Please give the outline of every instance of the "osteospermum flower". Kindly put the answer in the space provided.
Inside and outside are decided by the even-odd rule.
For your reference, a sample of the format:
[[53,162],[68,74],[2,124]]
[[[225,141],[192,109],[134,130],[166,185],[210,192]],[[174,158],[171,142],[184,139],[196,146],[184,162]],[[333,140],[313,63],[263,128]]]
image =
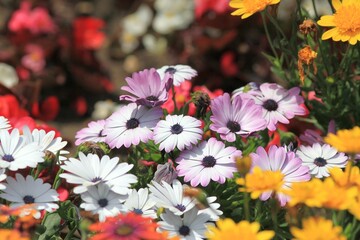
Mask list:
[[227,218],[225,219],[219,219],[216,223],[217,226],[210,226],[206,234],[207,239],[211,240],[234,239],[258,240],[269,240],[273,238],[276,232],[269,230],[264,231],[260,231],[260,223],[256,222],[251,223],[247,221],[240,221],[239,223],[235,223],[232,219]]
[[318,178],[327,177],[329,176],[329,169],[335,167],[344,168],[346,165],[348,157],[343,153],[338,153],[336,149],[327,144],[321,145],[318,143],[316,143],[311,146],[300,146],[300,150],[297,151],[297,156],[304,162],[302,163],[304,166],[308,166],[311,174],[312,175]]
[[236,149],[235,147],[225,147],[224,143],[213,138],[211,138],[207,141],[203,141],[200,145],[189,150],[183,151],[175,161],[179,164],[176,168],[179,176],[184,176],[184,182],[190,182],[193,187],[200,185],[204,187],[208,185],[211,179],[212,180],[223,184],[227,178],[233,178],[233,173],[237,171],[234,156],[241,156],[241,151]]
[[140,105],[143,105],[149,107],[159,106],[166,102],[168,98],[168,92],[170,88],[172,83],[170,74],[165,74],[162,76],[160,76],[156,69],[152,68],[153,69],[146,69],[137,73],[133,73],[132,78],[128,77],[125,79],[129,86],[123,86],[121,89],[130,93],[135,96],[125,95],[121,95],[119,100],[124,100],[128,101],[135,102]]
[[202,137],[201,121],[193,117],[181,115],[167,115],[165,120],[160,120],[156,126],[154,130],[154,141],[156,145],[160,143],[159,148],[161,150],[165,150],[167,153],[175,149],[176,146],[181,151],[187,148],[189,148],[192,144],[196,144]]
[[208,227],[213,226],[213,223],[210,223],[210,215],[203,213],[198,213],[197,208],[194,208],[184,214],[183,218],[174,214],[173,212],[168,211],[160,215],[162,221],[158,222],[160,231],[166,231],[169,233],[169,237],[179,236],[183,239],[187,239],[200,240],[205,238],[205,233]]
[[12,127],[11,126],[9,123],[8,119],[2,116],[0,116],[0,131],[3,130],[8,130]]
[[112,148],[119,148],[123,146],[129,148],[132,144],[137,145],[141,142],[145,143],[154,136],[152,130],[156,125],[163,114],[163,110],[159,107],[155,107],[150,109],[144,106],[139,106],[135,103],[131,103],[121,108],[114,113],[107,119],[103,133],[106,135],[105,142]]
[[96,233],[89,239],[92,240],[108,240],[112,239],[114,240],[137,239],[144,239],[155,240],[160,239],[161,234],[156,231],[157,223],[153,222],[151,218],[146,218],[132,212],[125,214],[120,214],[114,217],[108,217],[105,222],[101,222],[90,225],[89,230]]
[[336,148],[338,151],[353,154],[360,153],[360,127],[358,126],[357,126],[349,130],[338,130],[336,134],[330,133],[324,138],[324,141],[329,144]]
[[45,210],[49,212],[56,210],[59,206],[53,202],[59,201],[59,194],[53,189],[51,189],[51,185],[43,182],[42,178],[35,179],[29,175],[24,178],[21,174],[17,173],[14,178],[9,176],[7,179],[7,183],[4,184],[6,188],[0,195],[0,197],[6,200],[11,202],[11,206],[15,208],[27,204],[31,204],[38,210]]
[[44,153],[41,151],[40,146],[36,143],[26,143],[26,139],[22,136],[20,136],[18,129],[13,129],[10,134],[6,131],[0,131],[0,143],[1,141],[0,150],[0,168],[7,168],[12,171],[16,171],[19,169],[23,169],[27,167],[36,168],[37,164],[44,161],[43,157]]
[[[284,175],[283,180],[283,185],[281,189],[289,189],[294,182],[301,182],[310,180],[309,168],[306,166],[302,166],[302,162],[300,158],[296,157],[295,153],[290,151],[286,151],[285,147],[278,147],[272,144],[267,154],[263,147],[258,147],[256,153],[250,153],[254,169],[257,166],[261,168],[262,170],[279,171]],[[284,206],[289,199],[289,197],[280,192],[276,194],[276,196],[280,202],[281,206]],[[268,192],[261,194],[260,199],[264,201],[270,198],[272,191],[268,191]]]
[[239,9],[231,13],[231,15],[241,15],[242,20],[243,19],[247,18],[256,13],[264,10],[267,6],[275,4],[279,4],[280,0],[231,0],[229,4],[231,8],[237,8]]
[[301,182],[293,183],[291,187],[291,189],[287,189],[283,191],[285,194],[289,196],[290,200],[287,204],[291,207],[294,206],[298,204],[304,204],[310,207],[321,207],[323,203],[324,202],[325,202],[327,198],[327,194],[326,193],[327,189],[324,189],[324,187],[323,182],[319,179],[315,178],[308,182]]
[[180,86],[180,84],[186,80],[190,80],[194,77],[197,76],[197,71],[187,65],[178,65],[168,66],[166,65],[157,70],[157,71],[162,79],[166,74],[167,72],[173,79],[173,85],[176,86]]
[[76,138],[75,145],[80,145],[80,144],[88,141],[97,142],[104,142],[105,140],[105,136],[103,133],[106,121],[104,120],[100,120],[96,121],[92,121],[88,123],[88,127],[84,128],[80,130],[76,133],[75,138]]
[[343,187],[347,187],[358,186],[359,190],[360,188],[360,171],[359,167],[358,167],[348,163],[346,167],[345,166],[345,171],[342,171],[342,169],[336,167],[329,170],[330,175],[331,177],[338,186]]
[[220,96],[212,100],[211,104],[212,116],[209,118],[212,122],[210,129],[219,133],[221,138],[229,142],[234,142],[236,139],[236,135],[246,136],[256,131],[262,130],[266,128],[266,121],[262,117],[262,111],[261,107],[255,104],[253,100],[249,99],[242,99],[241,97],[237,97],[232,101],[230,101],[230,96],[227,92],[222,96]]
[[299,106],[305,101],[299,94],[300,92],[300,88],[296,87],[286,90],[281,86],[277,84],[273,83],[265,83],[259,86],[259,90],[253,90],[248,92],[241,95],[244,98],[250,98],[254,99],[256,104],[262,106],[262,117],[266,120],[267,124],[267,128],[272,131],[276,131],[276,124],[279,122],[286,124],[288,124],[290,119],[294,118],[297,115],[305,115],[306,111],[303,107]]
[[55,155],[56,156],[59,152],[59,160],[62,161],[66,159],[66,157],[60,155],[66,154],[70,153],[69,152],[65,150],[61,150],[66,146],[67,142],[68,141],[62,141],[62,137],[56,137],[55,139],[55,132],[50,130],[47,134],[44,130],[35,129],[31,132],[29,128],[27,126],[23,128],[23,135],[25,136],[28,143],[32,143],[32,142],[36,143],[40,146],[40,150],[45,153],[49,151]]
[[334,226],[332,221],[321,217],[311,217],[302,221],[302,229],[297,228],[295,227],[291,227],[290,230],[293,236],[294,236],[294,240],[346,240],[346,237],[341,235],[343,229],[339,226]]
[[82,193],[87,191],[87,187],[96,185],[100,183],[104,183],[110,186],[111,190],[119,194],[125,195],[128,194],[130,184],[137,182],[137,177],[128,173],[134,166],[125,162],[119,164],[119,158],[117,157],[111,158],[105,154],[100,160],[98,155],[92,154],[85,155],[85,154],[79,151],[79,159],[71,158],[62,165],[61,168],[68,172],[60,174],[60,178],[65,178],[68,183],[77,184],[78,186],[74,187],[73,191],[77,194]]
[[166,182],[162,181],[162,185],[154,181],[149,184],[149,189],[151,193],[150,196],[151,199],[156,202],[156,206],[166,208],[173,212],[177,215],[181,215],[186,212],[193,208],[195,204],[195,200],[191,199],[190,197],[184,196],[184,192],[183,185],[177,180],[173,180],[172,186]]
[[130,192],[128,197],[124,203],[124,207],[125,206],[127,211],[131,211],[137,214],[142,215],[145,217],[149,217],[153,219],[157,218],[157,215],[155,211],[155,206],[156,202],[152,200],[149,196],[149,189],[147,188],[141,188],[137,191],[136,189],[132,189]]
[[5,169],[4,168],[0,168],[0,190],[2,190],[6,188],[4,184],[2,183],[1,182],[7,178],[7,176],[5,172]]
[[318,25],[325,27],[334,27],[322,34],[322,40],[330,39],[331,37],[335,41],[340,41],[344,42],[348,41],[350,44],[355,45],[360,39],[360,14],[359,16],[360,8],[360,2],[357,0],[343,0],[342,2],[339,0],[332,0],[332,4],[336,12],[332,15],[328,15],[322,16],[318,22],[317,21]]
[[102,183],[95,186],[90,186],[87,191],[81,194],[81,199],[84,201],[79,206],[87,211],[91,211],[94,214],[99,214],[99,221],[101,222],[105,221],[105,218],[111,216],[115,216],[126,209],[122,203],[127,197],[127,195],[122,195],[112,192],[108,186]]

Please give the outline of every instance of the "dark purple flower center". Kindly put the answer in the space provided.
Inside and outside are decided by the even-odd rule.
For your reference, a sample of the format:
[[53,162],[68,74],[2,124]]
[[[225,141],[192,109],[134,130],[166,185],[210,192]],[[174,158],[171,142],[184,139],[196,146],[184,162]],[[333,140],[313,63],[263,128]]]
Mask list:
[[216,159],[212,156],[205,156],[202,161],[202,165],[205,167],[211,167],[215,166],[216,162]]
[[104,198],[103,199],[99,199],[98,202],[99,206],[102,207],[102,208],[107,206],[108,204],[108,200]]
[[129,129],[134,129],[138,127],[139,125],[139,120],[135,118],[133,118],[129,119],[126,123],[126,128]]
[[171,129],[171,133],[174,134],[178,134],[182,133],[183,129],[183,127],[181,125],[177,124],[176,124],[172,126]]
[[180,211],[183,212],[187,209],[186,208],[184,205],[180,204],[176,205],[175,208],[176,208]]
[[9,162],[15,161],[14,160],[14,159],[12,155],[6,154],[2,157],[2,160]]
[[100,177],[96,177],[92,179],[91,182],[95,182],[94,183],[102,180],[102,178]]
[[158,97],[151,95],[153,96],[150,96],[146,97],[146,100],[151,101],[158,101],[159,100]]
[[135,213],[139,215],[142,215],[143,213],[144,212],[140,209],[135,208],[133,211]]
[[187,226],[184,225],[180,227],[179,230],[180,235],[184,236],[188,236],[190,233],[190,228]]
[[322,167],[326,165],[327,163],[327,161],[323,158],[319,157],[314,160],[314,164],[320,167]]
[[239,123],[235,121],[229,121],[226,126],[227,126],[227,127],[230,131],[234,133],[240,131],[241,129],[241,127]]
[[177,70],[175,68],[171,67],[170,67],[165,70],[166,74],[167,72],[171,74],[174,74]]
[[270,111],[276,111],[278,109],[278,105],[277,102],[271,99],[269,99],[265,101],[262,106],[267,110]]
[[24,196],[23,200],[25,204],[29,204],[34,203],[35,199],[31,196],[29,195],[25,195],[27,196]]

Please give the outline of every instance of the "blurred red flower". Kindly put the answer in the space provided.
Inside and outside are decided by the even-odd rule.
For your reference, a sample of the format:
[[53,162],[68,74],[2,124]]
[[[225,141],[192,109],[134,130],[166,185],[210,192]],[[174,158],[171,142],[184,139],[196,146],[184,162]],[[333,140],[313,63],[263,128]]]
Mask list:
[[100,30],[104,27],[105,23],[103,20],[97,18],[91,17],[78,17],[73,23],[73,28],[74,46],[76,50],[95,50],[101,47],[104,42],[105,38],[105,34]]

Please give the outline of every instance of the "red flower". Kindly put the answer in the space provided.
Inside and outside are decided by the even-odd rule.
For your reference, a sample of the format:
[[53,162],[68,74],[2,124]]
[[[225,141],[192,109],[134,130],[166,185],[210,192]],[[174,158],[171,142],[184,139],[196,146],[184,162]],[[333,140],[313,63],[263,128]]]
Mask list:
[[18,100],[15,96],[10,94],[5,94],[7,95],[0,96],[0,116],[2,116],[6,117],[10,121],[13,119],[18,118],[29,115],[27,111],[21,107]]
[[74,45],[75,49],[80,50],[95,50],[101,47],[104,42],[105,38],[105,34],[100,30],[104,27],[105,23],[103,20],[92,17],[79,17],[74,21],[73,26]]
[[219,14],[226,12],[229,8],[229,1],[227,0],[195,0],[195,14],[196,18],[201,18],[204,13],[211,10]]
[[120,214],[115,217],[108,217],[105,222],[101,222],[90,225],[89,230],[96,232],[94,236],[89,239],[92,240],[110,240],[108,239],[117,240],[136,240],[145,239],[150,240],[161,239],[161,233],[156,232],[157,224],[150,218],[143,217],[140,215],[130,212],[126,214]]

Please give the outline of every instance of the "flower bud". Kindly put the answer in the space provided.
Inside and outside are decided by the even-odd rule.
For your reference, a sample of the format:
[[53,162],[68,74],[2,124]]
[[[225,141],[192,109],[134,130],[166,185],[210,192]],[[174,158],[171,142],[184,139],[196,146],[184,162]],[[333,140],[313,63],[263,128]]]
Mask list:
[[250,156],[245,156],[241,157],[235,157],[236,165],[238,172],[243,176],[247,174],[250,171],[252,163],[252,160]]
[[211,102],[211,100],[208,94],[204,92],[198,91],[197,91],[191,94],[192,103],[193,102],[195,104],[196,108],[196,117],[204,117],[209,106],[210,106]]
[[159,164],[155,173],[154,176],[153,180],[161,184],[161,181],[164,181],[170,184],[174,181],[173,180],[177,178],[177,174],[173,166],[172,162],[168,162],[164,164]]

